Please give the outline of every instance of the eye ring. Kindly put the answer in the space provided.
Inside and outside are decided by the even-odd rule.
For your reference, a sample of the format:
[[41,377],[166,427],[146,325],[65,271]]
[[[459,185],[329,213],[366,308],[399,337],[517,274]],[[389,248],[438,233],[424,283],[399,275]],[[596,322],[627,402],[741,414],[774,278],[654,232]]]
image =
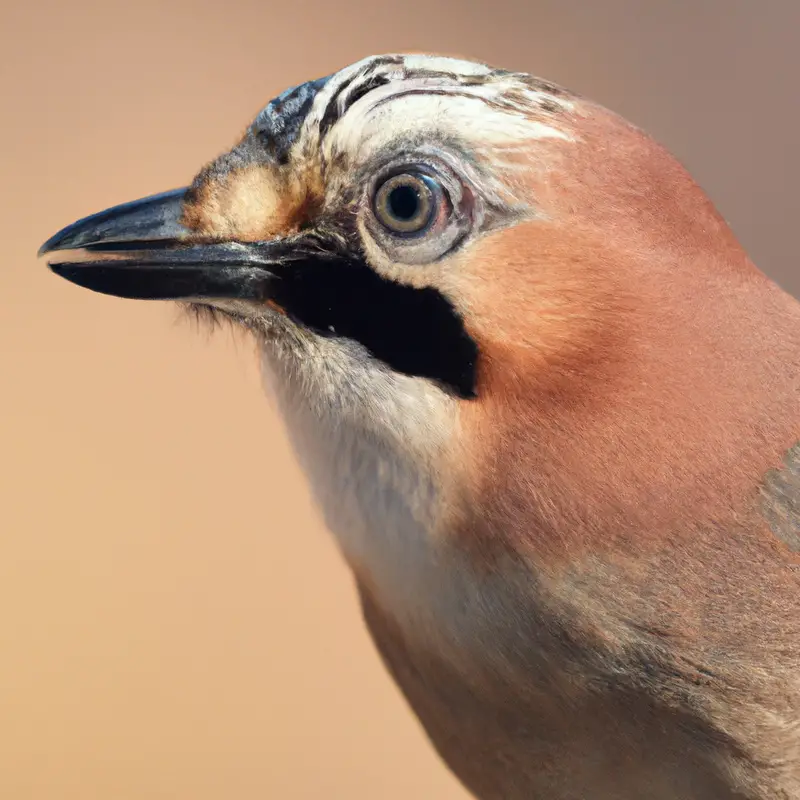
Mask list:
[[424,174],[407,172],[391,176],[380,185],[374,195],[373,210],[376,218],[386,230],[393,234],[402,236],[417,235],[425,232],[437,217],[442,198],[442,189],[435,180]]

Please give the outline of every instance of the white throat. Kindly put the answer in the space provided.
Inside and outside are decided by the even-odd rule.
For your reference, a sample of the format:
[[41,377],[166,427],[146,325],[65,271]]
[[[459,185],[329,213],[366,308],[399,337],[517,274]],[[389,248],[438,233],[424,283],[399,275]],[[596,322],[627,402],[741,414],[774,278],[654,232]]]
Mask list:
[[328,340],[285,329],[265,345],[263,361],[265,386],[282,413],[291,443],[327,525],[336,538],[346,560],[359,576],[371,582],[391,608],[412,620],[428,606],[437,571],[436,544],[445,506],[441,481],[442,454],[457,422],[455,402],[426,382],[392,373],[367,357],[361,346],[338,340]]

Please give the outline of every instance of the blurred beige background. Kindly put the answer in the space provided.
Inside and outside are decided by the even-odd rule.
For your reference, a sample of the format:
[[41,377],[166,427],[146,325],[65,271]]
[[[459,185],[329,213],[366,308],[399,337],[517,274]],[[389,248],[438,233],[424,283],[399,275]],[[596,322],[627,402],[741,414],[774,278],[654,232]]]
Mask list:
[[0,798],[15,800],[330,798],[464,798],[464,794],[436,758],[382,668],[364,633],[348,576],[313,509],[278,422],[262,396],[250,345],[227,334],[201,335],[168,304],[139,304],[92,294],[53,277],[34,256],[40,243],[64,224],[108,205],[186,183],[203,163],[230,145],[260,106],[288,86],[325,74],[371,53],[410,49],[462,54],[542,75],[596,98],[650,130],[680,157],[710,193],[761,267],[795,292],[800,292],[795,236],[800,216],[800,105],[798,101],[800,6],[795,0],[577,0],[338,2],[30,0],[0,9],[0,177],[0,637]]

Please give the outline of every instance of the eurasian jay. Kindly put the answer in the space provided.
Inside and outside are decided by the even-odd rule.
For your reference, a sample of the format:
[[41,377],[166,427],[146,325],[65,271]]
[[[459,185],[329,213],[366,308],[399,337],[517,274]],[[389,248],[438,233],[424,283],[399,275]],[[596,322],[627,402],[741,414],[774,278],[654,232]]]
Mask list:
[[85,250],[50,264],[53,271],[76,284],[121,297],[177,300],[197,311],[244,325],[260,342],[265,377],[317,502],[356,580],[367,624],[384,661],[443,760],[481,800],[713,800],[800,798],[800,305],[755,267],[709,199],[674,158],[648,136],[604,108],[544,80],[462,60],[418,55],[370,57],[331,75],[290,89],[265,106],[234,148],[205,167],[187,188],[116,207],[68,226],[43,245],[42,252]]

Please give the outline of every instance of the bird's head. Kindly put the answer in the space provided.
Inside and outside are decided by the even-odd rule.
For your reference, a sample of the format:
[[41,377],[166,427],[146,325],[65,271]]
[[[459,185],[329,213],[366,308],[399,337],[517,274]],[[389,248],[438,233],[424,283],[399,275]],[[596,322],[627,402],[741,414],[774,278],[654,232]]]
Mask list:
[[[261,110],[236,146],[204,168],[187,188],[112,208],[67,227],[44,244],[42,252],[84,250],[83,256],[50,263],[56,274],[96,291],[130,298],[179,300],[232,318],[259,334],[273,367],[296,386],[296,401],[333,407],[342,415],[361,414],[375,431],[397,431],[423,449],[442,443],[451,465],[475,462],[475,438],[488,448],[512,453],[520,420],[535,416],[567,438],[576,433],[576,413],[602,403],[620,381],[646,381],[648,334],[690,324],[676,299],[692,289],[675,276],[750,269],[732,236],[704,194],[661,147],[615,115],[546,81],[462,60],[413,54],[366,58],[330,76],[287,90]],[[557,447],[540,440],[541,450],[555,457]],[[458,449],[473,435],[472,450]]]

